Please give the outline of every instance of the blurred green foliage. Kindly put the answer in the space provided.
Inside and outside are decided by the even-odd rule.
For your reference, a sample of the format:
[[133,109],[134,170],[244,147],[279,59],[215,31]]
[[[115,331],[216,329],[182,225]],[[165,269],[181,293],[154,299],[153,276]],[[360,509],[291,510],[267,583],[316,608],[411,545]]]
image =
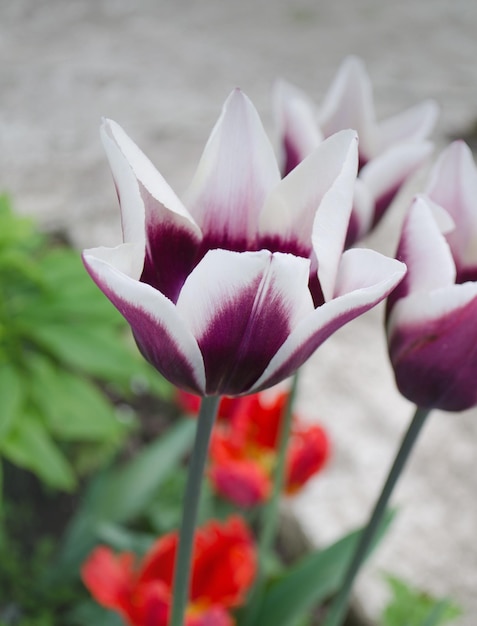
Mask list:
[[392,599],[382,615],[382,626],[441,626],[451,622],[461,615],[461,610],[448,599],[437,599],[412,587],[395,576],[386,576],[392,595]]
[[[7,497],[0,513],[0,626],[121,626],[121,617],[98,606],[88,595],[79,580],[80,566],[97,542],[105,543],[117,550],[130,550],[142,555],[157,537],[178,527],[182,512],[182,496],[185,480],[184,459],[191,447],[196,425],[193,420],[172,420],[157,439],[130,450],[127,461],[112,461],[132,426],[131,417],[117,409],[118,402],[134,402],[134,389],[146,390],[171,401],[173,389],[140,356],[126,332],[126,323],[89,278],[76,251],[39,233],[30,220],[13,215],[8,197],[0,195],[0,487],[3,456]],[[294,625],[311,621],[315,608],[337,590],[359,534],[355,531],[323,550],[312,551],[287,569],[276,554],[269,583],[257,601],[251,618],[245,609],[238,616],[238,623]],[[388,577],[393,597],[382,618],[382,626],[442,626],[461,614],[448,600],[439,601],[412,589],[396,578]],[[201,499],[200,520],[227,517],[231,512],[231,505],[216,498],[206,483]],[[42,483],[33,482],[39,502],[32,495],[27,480],[26,495],[8,483],[22,474],[18,467],[32,472]],[[57,490],[74,491],[82,471],[100,469],[74,496],[59,494]],[[65,497],[71,510],[60,519],[58,504]],[[390,514],[382,526],[379,542],[392,518]],[[51,515],[46,521],[45,506]]]
[[[42,493],[39,499],[23,497],[14,502],[10,498],[6,501],[2,524],[0,528],[0,626],[120,626],[123,622],[117,615],[100,607],[91,599],[79,580],[80,566],[97,543],[106,543],[116,549],[144,553],[158,536],[147,520],[149,508],[161,492],[162,487],[179,471],[184,457],[191,448],[196,425],[195,420],[179,420],[172,424],[166,433],[139,449],[130,460],[110,464],[89,480],[74,499],[70,495]],[[59,530],[60,537],[50,534],[54,527],[59,527],[57,518],[65,502],[74,505],[71,518]],[[52,512],[51,519],[39,524],[38,516],[46,517],[45,507]],[[176,491],[174,508],[179,510],[183,495]]]
[[14,215],[7,195],[0,197],[0,396],[2,404],[0,415],[0,455],[14,464],[32,471],[46,484],[57,489],[72,490],[77,483],[78,472],[111,455],[120,445],[132,420],[117,410],[104,391],[106,387],[116,397],[127,397],[135,385],[165,395],[170,388],[142,359],[131,341],[126,342],[125,322],[88,276],[82,264],[79,253],[64,245],[53,244],[50,237],[39,234],[31,220]]

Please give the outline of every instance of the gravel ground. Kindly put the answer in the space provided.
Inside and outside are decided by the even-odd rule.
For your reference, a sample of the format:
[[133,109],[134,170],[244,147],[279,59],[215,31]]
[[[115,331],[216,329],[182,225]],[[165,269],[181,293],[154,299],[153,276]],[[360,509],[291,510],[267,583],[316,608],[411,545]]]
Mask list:
[[[384,2],[379,0],[303,1],[156,0],[126,1],[3,0],[0,6],[0,189],[9,190],[20,212],[35,215],[45,228],[65,227],[78,247],[119,243],[118,211],[108,168],[98,137],[98,121],[103,114],[121,123],[180,194],[186,188],[206,138],[230,89],[239,84],[256,104],[268,129],[273,133],[270,100],[272,82],[280,75],[303,88],[319,103],[342,58],[351,52],[364,58],[373,81],[378,115],[383,117],[431,96],[439,102],[442,113],[435,137],[438,146],[464,133],[476,119],[477,63],[477,4],[473,0]],[[386,356],[380,308],[348,325],[325,344],[306,366],[301,381],[300,407],[303,413],[326,424],[334,441],[334,458],[327,472],[291,504],[309,534],[317,542],[329,541],[364,519],[413,408],[397,394]],[[436,412],[431,418],[395,495],[401,512],[387,541],[357,585],[357,597],[370,616],[376,616],[387,598],[382,571],[398,574],[433,593],[453,596],[466,611],[459,626],[475,626],[477,610],[477,549],[475,544],[477,477],[473,462],[477,445],[475,412],[449,416]],[[404,191],[396,207],[367,244],[392,255],[401,217],[414,187],[419,188],[418,179]]]

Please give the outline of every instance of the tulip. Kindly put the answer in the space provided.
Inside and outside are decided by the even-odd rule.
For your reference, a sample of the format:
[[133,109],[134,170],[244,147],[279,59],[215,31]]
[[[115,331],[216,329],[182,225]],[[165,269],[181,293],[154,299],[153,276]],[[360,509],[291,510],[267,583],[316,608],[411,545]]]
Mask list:
[[183,204],[151,163],[115,122],[104,121],[101,132],[115,182],[121,207],[124,243],[118,247],[86,250],[82,258],[92,278],[130,324],[143,356],[176,386],[199,395],[237,395],[262,390],[290,376],[333,332],[386,297],[401,279],[406,269],[399,262],[366,250],[343,251],[357,167],[356,135],[350,131],[336,134],[320,145],[282,181],[273,151],[252,103],[237,89],[230,96],[211,135]]
[[[264,502],[271,494],[273,477],[276,465],[279,438],[289,394],[279,392],[268,398],[262,393],[234,399],[235,406],[230,418],[216,425],[211,439],[209,476],[216,491],[221,495],[242,507],[250,507]],[[326,434],[319,425],[306,425],[295,415],[292,421],[285,462],[285,492],[293,495],[313,476],[322,468],[328,458],[329,446]]]
[[[116,556],[109,547],[99,546],[94,550],[83,565],[81,573],[84,584],[99,604],[120,613],[129,626],[167,626],[170,612],[173,570],[177,548],[177,533],[170,533],[157,540],[141,562],[137,564],[133,553],[122,553]],[[256,574],[256,555],[250,531],[241,518],[235,515],[223,523],[212,521],[198,529],[195,538],[190,601],[186,613],[185,626],[232,626],[234,621],[228,610],[242,605]]]
[[357,131],[359,138],[359,176],[357,181],[353,209],[346,241],[347,248],[365,236],[377,225],[403,185],[421,165],[430,153],[432,146],[426,139],[432,131],[436,121],[438,110],[434,101],[425,101],[381,122],[376,121],[371,83],[363,62],[352,55],[344,60],[318,112],[303,91],[283,81],[278,81],[274,94],[274,99],[281,151],[282,171],[287,174],[312,152],[323,139],[343,129],[351,128]]
[[408,266],[408,275],[388,301],[387,327],[390,356],[399,390],[406,397],[421,407],[455,411],[471,408],[477,404],[477,236],[477,171],[470,150],[462,141],[455,142],[444,151],[433,170],[426,196],[417,197],[413,202],[405,221],[397,254]]
[[343,624],[353,583],[378,529],[390,498],[412,450],[432,410],[460,411],[477,406],[477,170],[470,149],[461,141],[456,141],[443,151],[432,171],[426,193],[415,197],[405,218],[396,257],[406,262],[408,269],[405,279],[388,298],[386,316],[389,353],[397,385],[402,395],[416,404],[416,410],[402,441],[371,515],[350,562],[341,587],[330,608],[323,626],[339,626]]

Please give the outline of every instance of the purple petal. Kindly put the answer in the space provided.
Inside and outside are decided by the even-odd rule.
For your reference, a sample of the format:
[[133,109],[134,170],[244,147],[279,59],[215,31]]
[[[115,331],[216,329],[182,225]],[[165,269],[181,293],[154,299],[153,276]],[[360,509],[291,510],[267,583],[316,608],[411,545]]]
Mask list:
[[461,285],[454,285],[428,293],[414,294],[398,302],[393,311],[389,328],[389,350],[398,388],[405,397],[420,406],[451,411],[463,410],[477,405],[477,323],[477,286],[474,282]]
[[209,252],[194,270],[186,282],[177,303],[178,309],[196,338],[204,358],[208,394],[235,395],[246,392],[261,374],[279,348],[283,344],[294,327],[314,309],[308,289],[309,261],[289,255],[266,251],[239,253],[221,250],[214,250]]
[[273,92],[273,104],[278,127],[281,152],[282,174],[286,175],[291,171],[319,145],[323,138],[317,123],[317,113],[313,104],[308,98],[304,92],[283,80],[278,80],[275,85]]
[[[146,209],[146,213],[149,217],[147,224],[147,239],[144,268],[140,281],[147,283],[160,291],[175,303],[185,280],[198,260],[200,241],[196,234],[188,227],[187,222],[175,214],[162,207],[143,188],[143,198]],[[152,203],[154,210],[149,210]]]
[[101,130],[102,138],[112,170],[120,200],[125,241],[140,242],[145,246],[142,281],[151,285],[175,301],[185,278],[192,269],[201,237],[200,231],[180,201],[166,182],[149,160],[115,122],[106,119]]
[[264,207],[260,220],[260,246],[273,251],[285,251],[309,258],[312,252],[312,233],[315,222],[317,232],[315,252],[318,259],[319,276],[321,282],[321,271],[327,288],[326,268],[333,264],[342,251],[351,208],[353,190],[357,171],[357,137],[353,131],[342,131],[323,142],[285,178],[280,182],[270,195]]
[[[454,284],[456,275],[455,264],[449,247],[433,212],[438,207],[434,207],[426,197],[418,196],[414,200],[405,219],[396,257],[407,265],[408,271],[404,279],[389,297],[388,302],[388,315],[397,300],[417,291],[424,292]],[[442,225],[444,229],[449,226],[448,222]],[[440,216],[442,222],[445,216]]]
[[162,294],[148,285],[135,280],[124,272],[131,264],[130,258],[132,253],[131,244],[125,244],[114,249],[100,248],[84,251],[83,258],[86,268],[98,286],[130,324],[139,348],[146,359],[171,382],[179,387],[202,395],[205,390],[205,379],[203,359],[196,341],[186,323],[179,314],[174,304]]
[[432,171],[427,193],[432,200],[444,208],[452,217],[456,226],[455,230],[447,236],[458,269],[458,282],[463,282],[467,279],[477,280],[477,171],[470,148],[462,141],[455,141],[442,152]]
[[336,298],[315,309],[312,314],[303,319],[281,347],[261,377],[254,385],[251,391],[255,392],[274,384],[290,375],[307,360],[316,349],[332,334],[345,324],[370,309],[384,299],[402,278],[405,272],[405,266],[396,260],[387,258],[374,251],[359,249],[353,249],[344,253],[338,276]]
[[210,136],[188,194],[186,203],[204,234],[204,247],[207,249],[216,247],[241,251],[255,248],[259,214],[269,191],[281,180],[273,150],[256,111],[249,99],[239,90],[234,90],[226,102],[222,114]]

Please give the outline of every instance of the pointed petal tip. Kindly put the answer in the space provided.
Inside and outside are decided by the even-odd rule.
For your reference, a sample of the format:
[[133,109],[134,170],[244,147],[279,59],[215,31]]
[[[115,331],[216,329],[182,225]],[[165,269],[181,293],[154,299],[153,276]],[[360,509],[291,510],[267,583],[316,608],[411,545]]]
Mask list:
[[111,136],[115,127],[119,127],[119,125],[111,119],[105,116],[102,116],[101,119],[100,128],[100,132],[105,133],[106,133],[110,136]]
[[440,205],[433,201],[430,197],[423,193],[421,194],[417,194],[413,199],[409,209],[409,213],[416,211],[422,211],[424,210],[430,212],[439,229],[442,234],[446,234],[454,230],[456,226],[455,222],[451,215]]
[[222,108],[222,114],[217,123],[216,128],[224,118],[230,118],[235,116],[239,120],[242,116],[246,116],[244,119],[250,118],[250,116],[259,118],[258,112],[252,101],[241,88],[235,87],[230,93],[226,99]]
[[341,144],[342,146],[349,145],[349,149],[356,149],[356,157],[358,157],[358,149],[359,139],[357,131],[348,127],[347,129],[340,130],[335,132],[323,140],[323,142],[319,145],[331,145],[332,143]]
[[345,57],[342,62],[341,67],[355,70],[359,71],[366,72],[366,65],[363,59],[359,56],[355,54],[350,54]]
[[111,141],[119,146],[122,138],[126,141],[132,142],[122,127],[118,123],[111,119],[106,117],[102,117],[100,127],[100,137],[104,147],[108,154],[108,144],[109,146]]
[[422,107],[427,109],[428,116],[429,115],[435,117],[436,120],[441,110],[441,108],[439,104],[436,100],[432,99],[425,99],[421,104]]
[[341,80],[347,83],[357,80],[357,84],[365,85],[371,90],[371,81],[365,61],[360,57],[356,55],[349,55],[343,59],[342,63],[339,66],[335,78],[336,81]]
[[459,138],[450,143],[441,153],[442,157],[453,158],[458,159],[459,157],[468,159],[473,162],[473,155],[471,150],[469,146],[463,139]]
[[224,110],[234,106],[238,106],[253,105],[250,99],[244,92],[240,87],[234,87],[226,99],[224,106]]

